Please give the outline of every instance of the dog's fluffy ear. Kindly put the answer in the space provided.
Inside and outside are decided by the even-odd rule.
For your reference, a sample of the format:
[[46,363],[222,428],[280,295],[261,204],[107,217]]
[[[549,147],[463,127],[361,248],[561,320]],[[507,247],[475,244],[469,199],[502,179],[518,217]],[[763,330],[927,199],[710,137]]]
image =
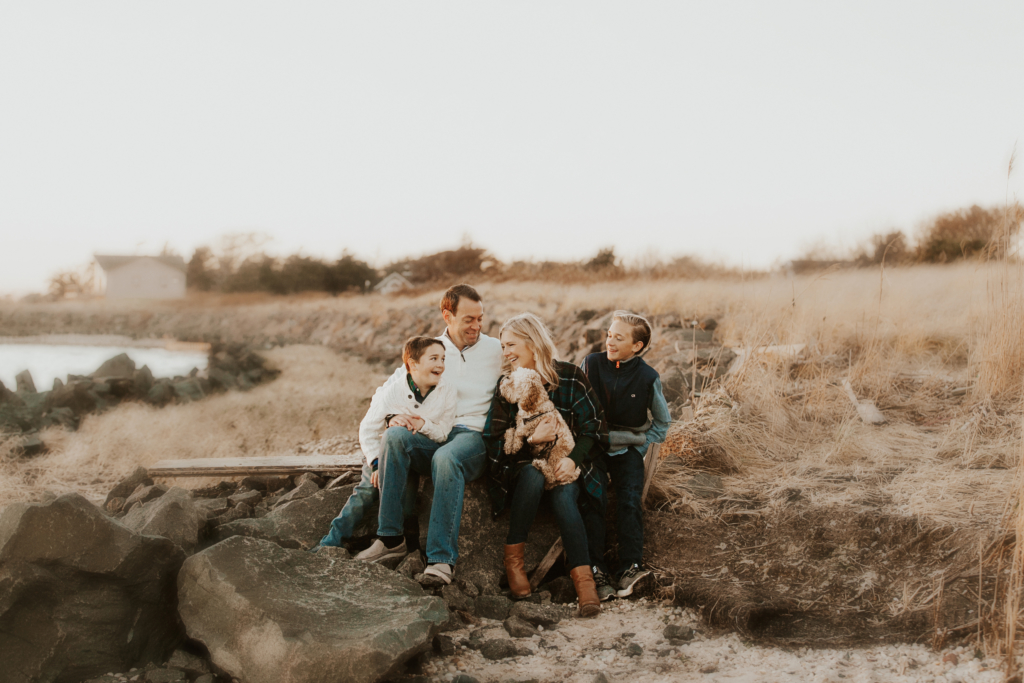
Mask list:
[[532,413],[537,411],[541,403],[546,395],[540,375],[534,371],[530,371],[529,375],[523,377],[523,389],[521,401],[523,409]]

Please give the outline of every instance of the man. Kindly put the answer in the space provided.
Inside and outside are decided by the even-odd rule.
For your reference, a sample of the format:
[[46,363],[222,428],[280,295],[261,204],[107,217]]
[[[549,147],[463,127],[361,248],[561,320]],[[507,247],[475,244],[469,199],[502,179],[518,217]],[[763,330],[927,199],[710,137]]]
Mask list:
[[426,551],[428,565],[424,573],[426,581],[435,585],[450,584],[457,553],[465,484],[481,476],[486,465],[486,449],[481,435],[501,368],[501,343],[481,333],[484,311],[480,295],[470,285],[462,284],[449,288],[442,297],[440,307],[447,329],[439,338],[446,347],[444,379],[456,387],[458,398],[455,425],[444,444],[439,444],[418,433],[419,419],[408,415],[389,416],[382,444],[378,538],[368,549],[357,555],[357,559],[374,562],[405,555],[407,550],[403,535],[402,503],[409,471],[431,475],[434,486],[434,496],[429,521]]

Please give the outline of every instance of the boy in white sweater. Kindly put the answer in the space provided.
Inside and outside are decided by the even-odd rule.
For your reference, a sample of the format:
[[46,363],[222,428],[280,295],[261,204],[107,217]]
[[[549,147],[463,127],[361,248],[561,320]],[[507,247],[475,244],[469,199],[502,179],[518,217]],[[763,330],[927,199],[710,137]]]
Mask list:
[[[359,435],[360,445],[365,458],[361,479],[338,517],[332,521],[330,532],[320,541],[320,546],[344,546],[365,516],[365,511],[376,502],[379,496],[379,463],[382,436],[389,427],[400,427],[422,435],[438,443],[445,442],[454,424],[458,399],[455,387],[444,381],[445,347],[438,339],[427,337],[413,337],[407,341],[403,349],[403,363],[374,394],[369,410],[360,424]],[[406,485],[402,511],[406,519],[415,518],[416,485]],[[419,549],[418,524],[406,524],[417,531],[406,535],[406,551]],[[410,476],[410,482],[418,482],[418,477]]]

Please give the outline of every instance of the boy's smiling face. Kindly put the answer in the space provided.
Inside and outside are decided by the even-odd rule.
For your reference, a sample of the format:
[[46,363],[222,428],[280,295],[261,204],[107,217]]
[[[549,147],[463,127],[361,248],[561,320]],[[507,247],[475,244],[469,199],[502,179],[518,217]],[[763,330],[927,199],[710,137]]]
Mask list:
[[630,359],[642,350],[643,342],[633,342],[632,327],[628,324],[620,320],[613,320],[607,334],[606,344],[607,356],[610,361],[622,361]]

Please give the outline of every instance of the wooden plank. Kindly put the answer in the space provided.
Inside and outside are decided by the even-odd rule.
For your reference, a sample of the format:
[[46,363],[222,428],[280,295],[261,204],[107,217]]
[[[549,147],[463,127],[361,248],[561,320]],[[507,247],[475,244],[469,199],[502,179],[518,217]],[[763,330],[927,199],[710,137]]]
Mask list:
[[563,551],[563,544],[560,536],[554,543],[535,570],[530,580],[530,586],[532,591],[536,590],[546,575]]
[[641,505],[645,502],[651,482],[660,462],[659,454],[660,448],[660,444],[655,443],[650,446],[645,456],[645,466],[644,483],[642,492]]
[[310,472],[339,475],[347,471],[362,468],[363,458],[360,450],[350,454],[330,455],[278,456],[245,458],[201,458],[177,460],[161,460],[148,469],[149,475],[160,477],[269,475],[286,475]]

